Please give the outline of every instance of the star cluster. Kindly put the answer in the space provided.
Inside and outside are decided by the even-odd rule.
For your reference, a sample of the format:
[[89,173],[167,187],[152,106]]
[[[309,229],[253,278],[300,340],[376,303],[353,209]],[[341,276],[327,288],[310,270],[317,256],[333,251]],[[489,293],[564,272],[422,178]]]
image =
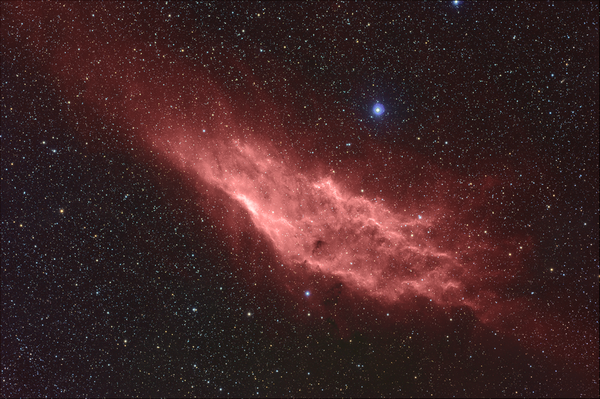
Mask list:
[[598,396],[598,3],[498,3],[450,1],[431,3],[338,2],[76,3],[3,2],[2,17],[2,396],[164,396],[173,397],[306,396],[468,396]]

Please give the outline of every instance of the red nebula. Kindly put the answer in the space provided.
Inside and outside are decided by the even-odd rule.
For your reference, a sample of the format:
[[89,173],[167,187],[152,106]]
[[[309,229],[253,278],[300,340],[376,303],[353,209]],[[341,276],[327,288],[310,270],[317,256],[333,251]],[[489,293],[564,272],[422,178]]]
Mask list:
[[305,273],[335,278],[347,288],[386,304],[401,303],[418,295],[445,306],[478,306],[478,301],[465,293],[465,280],[473,270],[460,261],[464,254],[452,249],[446,248],[434,232],[444,215],[439,203],[422,217],[389,207],[383,197],[370,197],[366,191],[357,193],[346,189],[337,180],[334,173],[304,172],[298,169],[299,162],[292,156],[283,156],[269,143],[248,143],[238,139],[229,139],[205,148],[188,138],[170,136],[169,140],[157,144],[181,170],[192,171],[202,183],[220,189],[245,209],[256,229],[267,238],[284,267],[291,270],[300,269]]
[[[149,44],[132,35],[131,41],[117,41],[102,28],[107,24],[90,21],[85,27],[77,23],[88,10],[84,7],[56,8],[55,13],[62,13],[63,45],[51,54],[48,64],[61,89],[71,100],[73,108],[81,114],[92,112],[118,121],[135,134],[129,140],[147,147],[193,178],[210,193],[221,192],[245,210],[254,229],[267,239],[283,268],[273,276],[293,285],[289,273],[332,279],[358,295],[374,299],[381,304],[395,305],[410,302],[418,296],[445,307],[462,306],[483,309],[497,295],[486,286],[488,279],[508,274],[502,263],[516,264],[525,249],[515,237],[499,243],[485,237],[485,216],[471,224],[463,222],[478,208],[486,206],[487,191],[493,189],[494,179],[486,176],[482,181],[457,182],[458,177],[430,166],[413,154],[389,153],[382,156],[382,149],[365,138],[361,145],[364,156],[331,169],[333,159],[308,157],[306,151],[294,152],[285,129],[272,127],[267,110],[277,110],[277,103],[265,101],[265,96],[246,71],[245,86],[250,102],[237,98],[217,83],[219,78],[190,66],[157,44]],[[245,219],[229,222],[227,236],[235,246],[236,232],[250,229]],[[30,34],[37,50],[47,50],[42,28]],[[399,180],[394,186],[368,180],[385,180],[386,173],[410,180],[412,185]],[[72,34],[86,29],[96,32],[94,38]],[[456,202],[457,191],[468,191],[467,200]],[[23,4],[22,8],[30,7],[22,16],[41,11],[30,4]],[[356,122],[348,120],[337,125],[349,130]],[[52,13],[45,9],[45,15],[37,18],[51,18]],[[314,146],[318,135],[308,139]]]
[[[118,121],[136,135],[132,138],[191,176],[211,192],[220,191],[245,210],[256,230],[265,236],[285,270],[280,278],[289,280],[287,272],[293,271],[333,278],[349,290],[386,304],[404,303],[419,295],[441,306],[469,306],[475,309],[485,308],[487,302],[496,295],[484,288],[486,280],[507,271],[496,266],[501,262],[518,263],[517,239],[509,239],[500,244],[481,238],[485,219],[460,227],[466,214],[471,215],[474,207],[483,207],[491,178],[465,183],[470,199],[461,205],[451,200],[457,185],[456,178],[433,167],[419,163],[415,156],[390,153],[388,157],[376,156],[383,151],[367,139],[361,145],[370,165],[366,169],[364,159],[347,166],[338,165],[337,171],[329,167],[333,159],[311,159],[313,165],[307,165],[306,152],[295,153],[285,131],[260,120],[278,105],[267,102],[251,75],[246,78],[250,98],[263,105],[252,106],[232,97],[209,73],[199,72],[158,45],[136,40],[117,41],[102,29],[106,23],[82,25],[79,20],[88,10],[84,7],[57,8],[55,12],[64,14],[59,23],[64,33],[63,44],[50,55],[49,66],[63,92],[72,99],[73,107],[82,114],[91,111]],[[388,185],[368,182],[370,176],[392,173],[415,182],[403,186],[400,193]],[[42,28],[30,36],[38,51],[47,50]],[[249,229],[234,220],[225,236],[233,239],[236,230]],[[42,11],[31,4],[23,4],[22,16]],[[95,32],[94,39],[76,33],[87,29]],[[51,18],[52,12],[45,11],[38,19]],[[345,129],[350,129],[354,121],[345,121]]]
[[[289,102],[270,101],[251,74],[235,61],[222,57],[228,66],[244,72],[244,81],[231,91],[218,81],[223,77],[187,62],[160,44],[151,43],[131,31],[127,39],[117,41],[105,30],[106,26],[127,26],[117,22],[118,10],[82,24],[81,19],[88,6],[72,4],[66,8],[24,3],[15,17],[28,26],[33,49],[44,54],[48,68],[69,100],[83,135],[95,136],[84,128],[90,113],[119,123],[128,133],[124,147],[139,146],[187,176],[203,195],[226,200],[205,210],[222,224],[222,237],[231,247],[233,262],[244,252],[242,235],[250,233],[256,247],[264,238],[270,253],[266,258],[254,252],[253,259],[234,268],[252,276],[260,267],[268,271],[266,277],[298,302],[310,301],[316,314],[333,315],[330,304],[342,297],[361,299],[384,312],[405,308],[415,309],[415,300],[443,309],[468,307],[487,325],[511,334],[523,334],[523,340],[537,346],[537,330],[523,325],[516,331],[511,325],[515,306],[523,313],[530,305],[526,300],[512,301],[507,296],[507,287],[528,275],[523,263],[531,251],[530,237],[515,232],[506,234],[498,213],[503,207],[493,194],[510,185],[507,171],[500,177],[489,174],[473,179],[431,164],[427,159],[409,151],[387,149],[363,136],[356,155],[319,150],[319,144],[343,143],[345,133],[359,124],[346,116],[327,128],[321,127],[302,139],[276,122],[279,114],[296,114]],[[52,26],[52,35],[61,37],[63,45],[55,48],[47,45],[47,27]],[[63,15],[57,27],[46,21],[59,13]],[[351,322],[343,316],[337,319],[338,324]],[[94,36],[81,33],[94,30]],[[512,309],[508,317],[501,312]],[[315,148],[316,156],[306,149]]]

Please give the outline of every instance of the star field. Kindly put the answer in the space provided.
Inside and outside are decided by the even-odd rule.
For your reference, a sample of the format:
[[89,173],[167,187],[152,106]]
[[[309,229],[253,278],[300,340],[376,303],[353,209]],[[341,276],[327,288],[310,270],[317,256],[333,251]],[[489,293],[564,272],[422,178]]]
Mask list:
[[184,397],[409,397],[596,397],[598,393],[598,4],[589,2],[525,3],[485,2],[332,3],[286,2],[170,3],[2,2],[2,397],[147,396]]

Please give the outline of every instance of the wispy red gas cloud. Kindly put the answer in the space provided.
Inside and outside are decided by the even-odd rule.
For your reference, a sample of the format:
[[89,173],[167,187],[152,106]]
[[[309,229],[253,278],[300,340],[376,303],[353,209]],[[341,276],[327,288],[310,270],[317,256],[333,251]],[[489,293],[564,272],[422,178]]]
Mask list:
[[273,247],[287,268],[302,268],[309,272],[335,277],[348,287],[386,303],[402,302],[417,295],[432,299],[435,303],[450,306],[475,305],[474,298],[465,298],[465,279],[469,274],[468,266],[460,262],[460,254],[455,251],[442,249],[442,245],[431,234],[443,212],[433,210],[422,215],[410,215],[387,206],[384,197],[373,198],[364,192],[351,192],[338,184],[334,174],[322,175],[308,175],[298,169],[293,157],[281,156],[270,144],[249,144],[240,139],[227,140],[203,150],[193,140],[172,138],[160,145],[181,168],[194,171],[198,179],[222,190],[246,209],[257,229],[270,240]]
[[[420,298],[440,308],[468,307],[488,325],[511,332],[505,310],[528,307],[527,300],[515,301],[508,298],[507,289],[513,282],[528,277],[523,263],[531,250],[530,237],[517,234],[498,234],[498,210],[502,207],[493,195],[508,179],[491,176],[470,179],[432,165],[421,156],[383,149],[366,137],[356,161],[333,168],[335,154],[317,158],[298,146],[294,147],[285,128],[271,123],[270,111],[278,108],[258,86],[247,70],[235,91],[224,87],[206,66],[184,60],[162,43],[148,39],[148,32],[129,32],[115,4],[63,8],[59,3],[40,8],[36,3],[20,3],[12,8],[24,27],[18,39],[13,32],[3,32],[3,37],[29,41],[31,50],[42,54],[48,71],[71,106],[78,126],[84,131],[90,114],[119,125],[126,133],[122,139],[124,148],[136,146],[159,155],[161,160],[180,171],[210,195],[226,196],[228,202],[206,213],[220,215],[223,224],[222,235],[236,253],[240,231],[250,232],[257,240],[265,238],[274,255],[271,276],[296,299],[306,293],[301,287],[315,287],[314,297],[326,299],[317,282],[324,279],[330,282],[324,290],[331,291],[331,286],[343,286],[344,290],[373,301],[383,308],[396,308]],[[117,41],[106,29],[122,29],[127,39]],[[243,210],[239,218],[225,219],[223,214],[234,208]],[[250,274],[258,261],[240,267]],[[347,129],[358,123],[349,118],[342,125]],[[231,70],[237,63],[234,59],[226,65]],[[93,7],[113,7],[108,12]],[[63,45],[48,45],[49,40]]]

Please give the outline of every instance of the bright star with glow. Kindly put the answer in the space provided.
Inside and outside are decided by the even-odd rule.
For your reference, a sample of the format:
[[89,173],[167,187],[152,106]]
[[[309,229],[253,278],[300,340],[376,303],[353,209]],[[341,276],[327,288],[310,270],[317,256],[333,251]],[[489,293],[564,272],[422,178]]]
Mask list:
[[306,297],[310,296],[310,291],[305,291],[305,296],[308,296]]
[[375,115],[382,115],[385,110],[384,106],[382,104],[378,103],[373,106],[373,111]]

